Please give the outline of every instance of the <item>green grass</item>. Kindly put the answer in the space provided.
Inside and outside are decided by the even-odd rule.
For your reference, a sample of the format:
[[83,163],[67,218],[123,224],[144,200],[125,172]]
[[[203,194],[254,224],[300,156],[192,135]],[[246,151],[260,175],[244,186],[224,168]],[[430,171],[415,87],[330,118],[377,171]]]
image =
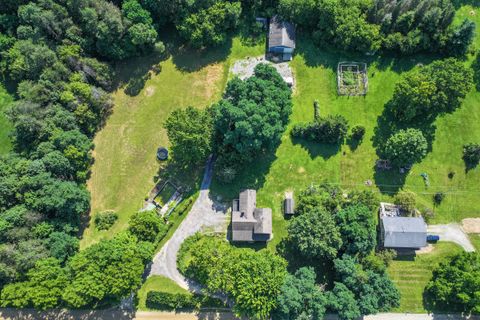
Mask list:
[[476,251],[480,252],[480,234],[470,234],[469,236],[470,240],[475,248],[476,250]]
[[431,278],[433,269],[441,262],[451,255],[462,252],[462,248],[452,243],[440,243],[436,244],[434,250],[430,253],[421,254],[415,257],[408,256],[404,257],[399,257],[391,263],[388,269],[389,275],[400,291],[401,294],[400,307],[394,310],[396,312],[422,313],[427,312],[423,303],[423,295],[424,289]]
[[0,84],[0,155],[8,153],[11,149],[12,146],[9,134],[12,128],[4,113],[3,112],[7,105],[13,100],[12,98]]
[[180,293],[189,295],[190,293],[189,291],[184,289],[179,286],[172,280],[163,276],[159,276],[155,275],[148,278],[147,279],[137,293],[137,299],[138,297],[137,306],[137,310],[150,310],[146,306],[146,298],[149,291],[158,291],[170,293]]
[[[162,125],[171,111],[191,105],[200,108],[206,107],[219,99],[226,83],[229,67],[232,61],[243,57],[260,55],[263,50],[263,45],[245,46],[236,37],[230,44],[210,52],[197,53],[187,52],[176,52],[166,60],[154,55],[131,60],[119,65],[117,72],[121,86],[113,95],[115,105],[113,111],[105,126],[95,137],[94,163],[88,186],[92,196],[91,207],[91,214],[106,210],[114,210],[120,215],[117,223],[107,232],[99,232],[94,229],[92,222],[84,231],[81,247],[83,248],[104,238],[109,238],[126,228],[130,216],[142,207],[144,199],[155,183],[158,176],[165,174],[156,158],[156,149],[160,146],[168,146],[168,139]],[[189,174],[178,178],[183,186],[188,185],[194,189],[198,188],[201,177],[202,169],[198,167],[197,175]],[[162,69],[157,73],[151,70]]]

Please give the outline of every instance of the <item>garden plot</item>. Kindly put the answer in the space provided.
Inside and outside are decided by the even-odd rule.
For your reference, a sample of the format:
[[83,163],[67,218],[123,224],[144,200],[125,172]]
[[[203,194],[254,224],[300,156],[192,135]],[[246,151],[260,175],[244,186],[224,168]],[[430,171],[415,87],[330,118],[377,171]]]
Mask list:
[[256,66],[261,63],[266,63],[272,65],[282,77],[285,82],[291,87],[295,86],[294,85],[294,79],[292,70],[287,62],[277,63],[273,63],[268,60],[267,61],[263,55],[259,57],[249,57],[245,59],[236,61],[230,70],[231,74],[238,77],[243,80],[252,76],[253,76],[254,70]]
[[367,66],[366,63],[350,62],[339,62],[337,69],[337,73],[338,95],[347,95],[351,96],[362,95],[366,95],[368,88]]

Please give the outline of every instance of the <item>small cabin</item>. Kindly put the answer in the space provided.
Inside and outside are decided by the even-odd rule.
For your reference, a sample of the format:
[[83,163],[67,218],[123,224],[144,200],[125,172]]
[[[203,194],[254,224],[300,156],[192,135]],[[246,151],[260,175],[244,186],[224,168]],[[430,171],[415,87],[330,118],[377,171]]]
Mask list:
[[293,215],[294,213],[294,201],[293,197],[287,197],[284,201],[284,214],[287,215]]
[[275,16],[270,19],[268,41],[268,52],[275,55],[279,56],[281,60],[286,61],[290,61],[292,58],[293,52],[295,48],[295,29],[293,24],[280,20],[279,16]]

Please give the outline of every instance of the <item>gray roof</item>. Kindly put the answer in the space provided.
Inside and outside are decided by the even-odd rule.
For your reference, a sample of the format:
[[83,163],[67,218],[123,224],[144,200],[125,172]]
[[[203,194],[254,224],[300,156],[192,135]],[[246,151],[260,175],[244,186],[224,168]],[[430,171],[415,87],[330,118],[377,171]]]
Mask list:
[[234,200],[232,210],[232,241],[246,241],[250,242],[255,241],[267,241],[270,239],[272,232],[272,212],[270,208],[256,208],[256,191],[249,189],[241,192],[238,200]]
[[382,237],[384,240],[384,247],[391,248],[421,248],[426,246],[427,227],[423,217],[381,217],[382,229]]
[[294,214],[294,199],[292,198],[286,198],[284,201],[284,213],[287,214]]
[[293,25],[289,22],[281,21],[277,15],[270,19],[268,48],[280,46],[286,47],[295,48],[295,29]]

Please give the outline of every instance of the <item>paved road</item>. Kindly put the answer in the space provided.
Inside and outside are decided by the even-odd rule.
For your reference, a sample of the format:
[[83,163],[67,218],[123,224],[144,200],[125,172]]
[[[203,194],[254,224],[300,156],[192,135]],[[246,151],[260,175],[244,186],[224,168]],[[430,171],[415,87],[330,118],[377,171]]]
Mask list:
[[451,223],[453,224],[439,225],[428,225],[427,230],[428,234],[435,234],[440,236],[440,241],[446,241],[453,242],[463,247],[465,251],[470,252],[476,251],[474,247],[470,241],[468,236],[459,224]]
[[181,287],[194,292],[200,292],[201,287],[193,281],[187,279],[181,275],[177,268],[177,255],[183,241],[190,236],[201,230],[206,228],[221,232],[225,232],[228,222],[225,207],[217,204],[209,197],[209,188],[212,176],[214,160],[210,158],[207,164],[199,196],[188,215],[182,222],[168,242],[167,241],[160,251],[154,258],[149,275],[163,275],[173,280]]

